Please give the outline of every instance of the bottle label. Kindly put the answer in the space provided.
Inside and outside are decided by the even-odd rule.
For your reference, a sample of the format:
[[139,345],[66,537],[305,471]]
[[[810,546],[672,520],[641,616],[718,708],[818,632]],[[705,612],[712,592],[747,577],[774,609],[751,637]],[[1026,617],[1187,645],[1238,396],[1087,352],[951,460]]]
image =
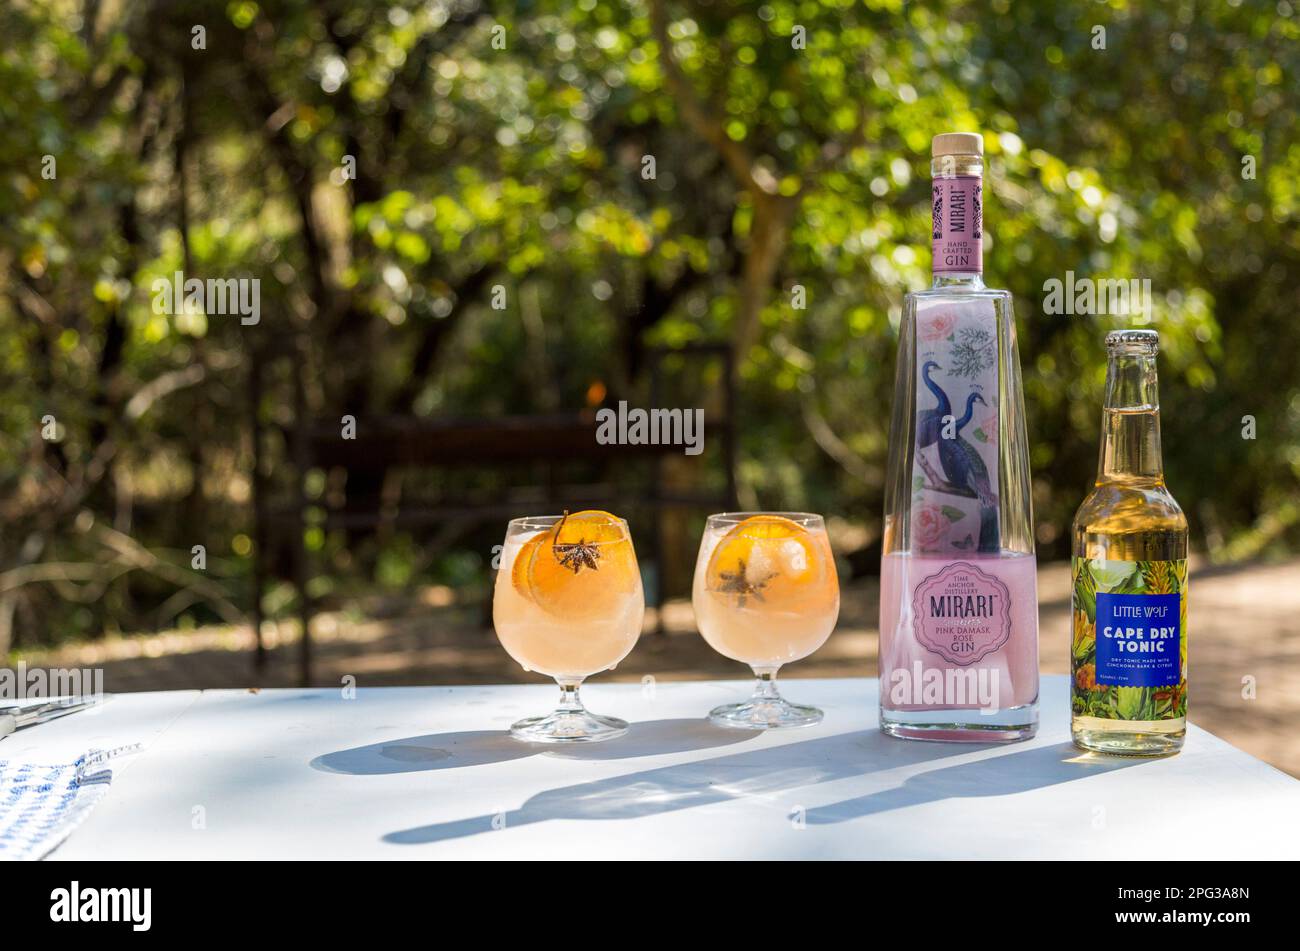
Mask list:
[[1125,720],[1159,720],[1186,716],[1186,613],[1187,561],[1125,561],[1073,558],[1072,708],[1076,715]]
[[916,637],[923,646],[953,664],[966,667],[1005,645],[1011,633],[1010,594],[1006,585],[999,579],[966,562],[955,562],[917,584],[912,604]]
[[932,179],[932,269],[934,273],[982,273],[982,178],[978,176],[943,176]]
[[916,410],[909,533],[910,550],[915,554],[941,554],[956,557],[1000,552],[999,473],[999,400],[996,309],[991,300],[920,299],[916,313]]
[[882,558],[879,661],[882,706],[891,710],[928,711],[977,708],[987,713],[1034,703],[1039,695],[1038,629],[1036,560],[1033,555],[1010,553],[995,557],[977,556],[957,560],[944,556],[917,556],[897,550]]

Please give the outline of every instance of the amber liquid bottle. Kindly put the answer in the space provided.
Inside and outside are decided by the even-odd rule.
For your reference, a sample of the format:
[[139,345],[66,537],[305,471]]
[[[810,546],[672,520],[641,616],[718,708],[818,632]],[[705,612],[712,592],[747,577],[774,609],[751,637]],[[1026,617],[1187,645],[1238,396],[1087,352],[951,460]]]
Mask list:
[[1159,336],[1151,330],[1123,330],[1107,335],[1108,367],[1099,469],[1095,485],[1077,512],[1073,525],[1072,733],[1075,744],[1089,751],[1128,755],[1163,755],[1180,750],[1186,733],[1187,680],[1187,519],[1165,484],[1162,462],[1156,360]]

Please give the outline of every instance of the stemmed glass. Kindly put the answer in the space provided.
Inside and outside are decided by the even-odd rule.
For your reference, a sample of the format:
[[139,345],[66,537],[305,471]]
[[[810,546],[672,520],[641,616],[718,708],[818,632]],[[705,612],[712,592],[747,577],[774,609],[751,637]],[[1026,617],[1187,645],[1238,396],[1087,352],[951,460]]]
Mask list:
[[717,725],[745,729],[764,729],[803,726],[821,722],[822,710],[788,702],[778,694],[775,679],[779,667],[810,655],[825,642],[836,625],[840,601],[837,574],[822,516],[804,513],[729,513],[709,516],[702,539],[694,578],[693,603],[698,628],[709,645],[725,656],[749,665],[757,677],[756,689],[749,701],[720,706],[710,712],[709,719]]
[[497,636],[508,654],[525,669],[553,677],[561,687],[560,705],[550,714],[523,719],[511,726],[511,735],[530,742],[561,743],[600,741],[622,735],[628,729],[625,720],[588,713],[577,695],[582,680],[597,672],[613,668],[633,649],[641,631],[644,614],[643,588],[630,533],[625,520],[604,512],[586,511],[570,515],[518,518],[509,522],[494,591],[493,616]]

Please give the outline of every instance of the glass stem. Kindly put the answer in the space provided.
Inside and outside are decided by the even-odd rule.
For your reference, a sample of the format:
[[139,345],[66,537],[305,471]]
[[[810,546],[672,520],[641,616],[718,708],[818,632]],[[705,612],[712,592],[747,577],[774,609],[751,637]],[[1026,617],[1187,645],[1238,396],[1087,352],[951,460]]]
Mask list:
[[758,700],[775,701],[780,699],[776,684],[776,677],[779,667],[770,668],[752,668],[757,679],[752,700]]
[[563,714],[574,714],[584,712],[584,708],[579,697],[580,680],[564,682],[560,680],[561,695],[559,704],[556,712]]

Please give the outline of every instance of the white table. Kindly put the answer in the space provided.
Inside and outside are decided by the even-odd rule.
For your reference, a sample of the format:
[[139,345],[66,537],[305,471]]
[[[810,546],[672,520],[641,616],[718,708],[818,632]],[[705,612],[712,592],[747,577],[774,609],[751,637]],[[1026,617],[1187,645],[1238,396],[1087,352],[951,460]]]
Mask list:
[[35,752],[47,757],[141,741],[145,750],[115,764],[111,793],[53,857],[59,859],[132,858],[698,858],[1003,858],[1300,858],[1300,783],[1193,726],[1182,754],[1165,760],[1083,757],[1069,745],[1066,677],[1043,680],[1043,727],[1034,741],[996,748],[893,740],[877,732],[876,680],[788,680],[783,685],[790,699],[822,706],[827,717],[817,728],[762,734],[722,731],[701,718],[711,706],[747,695],[748,682],[664,683],[650,686],[592,683],[582,690],[589,708],[634,722],[627,737],[581,748],[539,749],[517,743],[502,732],[512,720],[550,708],[558,692],[549,686],[359,689],[354,700],[335,690],[194,691],[117,695],[99,712],[67,717],[4,739],[6,757]]

